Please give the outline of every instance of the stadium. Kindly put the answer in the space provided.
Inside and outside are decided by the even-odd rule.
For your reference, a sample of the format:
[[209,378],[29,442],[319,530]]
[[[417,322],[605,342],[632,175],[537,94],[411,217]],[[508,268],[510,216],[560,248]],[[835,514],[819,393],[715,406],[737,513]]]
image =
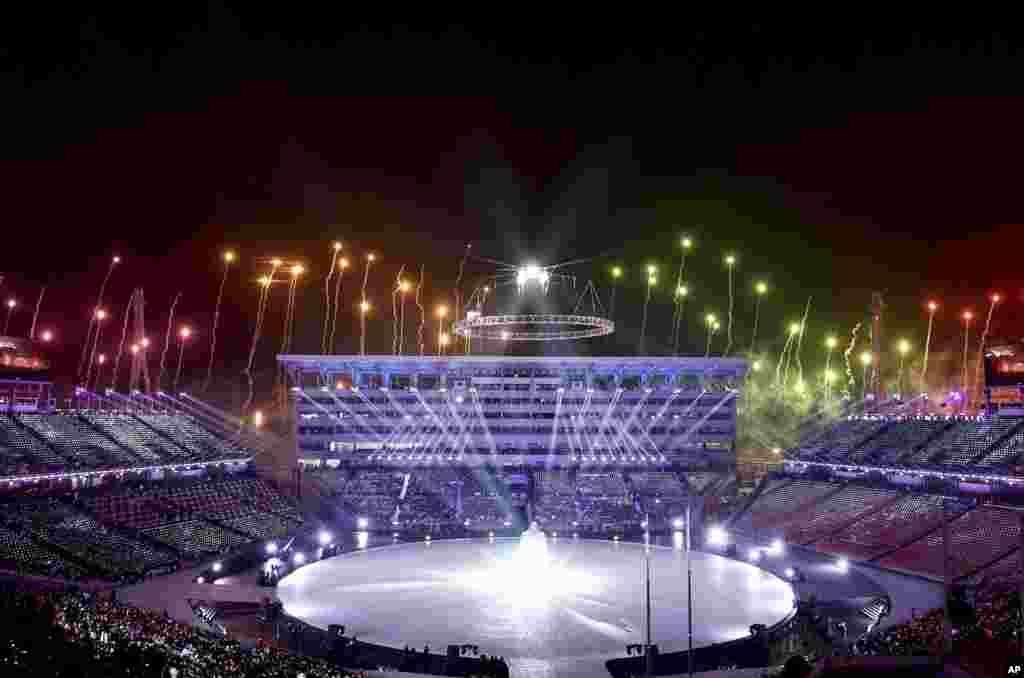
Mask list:
[[[758,670],[836,654],[886,656],[888,670],[945,671],[939,660],[902,664],[899,655],[940,655],[952,642],[982,675],[1014,653],[1020,628],[1009,601],[1022,580],[1024,414],[1019,346],[993,343],[984,353],[984,406],[968,414],[876,392],[842,400],[797,422],[798,443],[785,449],[750,449],[746,395],[756,375],[748,358],[489,354],[487,342],[565,342],[614,332],[611,318],[541,311],[492,315],[471,297],[450,348],[439,328],[437,355],[278,354],[282,408],[276,431],[263,426],[262,414],[241,419],[196,395],[151,386],[144,355],[134,350],[128,392],[83,383],[61,399],[42,344],[0,337],[0,512],[0,558],[9,604],[31,628],[42,628],[75,662],[95,632],[105,636],[100,655],[115,663],[140,650],[157,666],[196,673],[214,656],[260,675],[343,675],[396,669],[413,675],[682,675],[719,669]],[[517,295],[547,295],[547,271],[525,267],[516,274]],[[202,654],[169,651],[150,639],[169,633]],[[110,633],[109,624],[132,626],[134,637]],[[48,595],[45,614],[32,602]]]

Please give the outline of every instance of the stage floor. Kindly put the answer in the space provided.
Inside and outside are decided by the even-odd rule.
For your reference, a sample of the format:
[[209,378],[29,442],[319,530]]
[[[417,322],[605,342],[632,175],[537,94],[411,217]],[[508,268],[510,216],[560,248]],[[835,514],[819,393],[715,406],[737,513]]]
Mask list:
[[[595,662],[624,654],[626,645],[644,641],[644,546],[636,544],[568,539],[549,540],[546,554],[537,555],[513,540],[483,540],[403,544],[349,553],[302,567],[279,582],[277,592],[288,613],[323,629],[334,623],[346,625],[346,633],[370,643],[443,652],[448,644],[476,644],[482,654],[503,656],[531,674],[560,673],[556,665],[586,658]],[[694,647],[747,636],[752,623],[771,625],[787,616],[794,607],[794,591],[787,582],[754,566],[712,554],[692,552],[694,602],[693,615]],[[653,547],[651,556],[652,608],[652,638],[663,652],[682,650],[687,646],[687,584],[684,552],[670,547]]]

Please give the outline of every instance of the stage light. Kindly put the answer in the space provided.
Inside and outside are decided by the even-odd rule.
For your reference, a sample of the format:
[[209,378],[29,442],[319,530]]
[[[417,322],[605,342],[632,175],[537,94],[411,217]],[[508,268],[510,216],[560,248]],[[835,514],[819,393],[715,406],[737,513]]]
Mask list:
[[52,340],[53,336],[52,332],[48,330],[44,330],[40,335],[43,342],[49,342]]
[[786,578],[792,580],[795,576],[795,572],[793,568],[790,567],[785,569],[784,573]]
[[114,256],[113,259],[113,263],[116,264],[120,263],[121,259],[119,256]]
[[749,559],[753,562],[757,562],[760,558],[761,554],[759,550],[755,548],[750,550],[749,555]]
[[768,288],[765,282],[758,282],[755,286],[755,290],[758,295],[763,295],[767,292]]
[[778,539],[772,540],[771,546],[769,552],[773,555],[777,556],[782,554],[784,551],[784,546],[782,540]]
[[294,564],[298,565],[302,565],[305,561],[305,555],[301,552],[296,552],[293,557]]
[[843,557],[836,560],[836,566],[840,573],[844,573],[848,572],[849,568],[849,562],[847,558]]
[[205,579],[203,576],[199,576],[198,578],[197,576],[196,583],[199,584],[203,584],[205,583]]
[[368,528],[369,520],[365,517],[359,517],[357,520],[357,526],[360,530],[364,530]]
[[321,531],[318,536],[319,543],[323,546],[326,546],[330,544],[332,540],[332,536],[329,532],[325,531]]
[[683,248],[689,250],[692,246],[692,242],[691,238],[687,237],[682,237],[681,244]]
[[684,522],[682,518],[675,518],[673,521],[673,525],[676,529],[680,529],[684,526]]
[[728,535],[725,529],[720,526],[713,526],[708,529],[707,541],[710,545],[717,546],[725,546],[728,542]]
[[275,542],[271,542],[266,545],[266,552],[269,554],[273,554],[277,553],[278,548]]
[[212,571],[215,573],[219,573],[222,569],[222,563],[219,561],[212,563]]

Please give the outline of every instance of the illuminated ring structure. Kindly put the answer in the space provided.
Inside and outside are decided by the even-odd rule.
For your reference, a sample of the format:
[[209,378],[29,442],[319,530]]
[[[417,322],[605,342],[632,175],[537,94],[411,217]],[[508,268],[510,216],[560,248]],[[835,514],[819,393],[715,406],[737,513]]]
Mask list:
[[459,336],[474,339],[485,339],[503,341],[548,341],[580,339],[610,335],[615,331],[615,323],[608,319],[595,316],[544,314],[535,315],[511,315],[475,316],[456,322],[454,331]]

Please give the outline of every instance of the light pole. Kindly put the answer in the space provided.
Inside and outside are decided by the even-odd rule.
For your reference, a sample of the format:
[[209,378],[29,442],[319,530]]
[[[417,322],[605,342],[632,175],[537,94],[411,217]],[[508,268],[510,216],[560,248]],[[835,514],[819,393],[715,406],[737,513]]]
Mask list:
[[444,336],[443,324],[448,311],[447,305],[439,305],[436,310],[436,314],[438,318],[438,328],[437,355],[439,356],[443,355],[444,349],[446,342],[441,341]]
[[762,298],[768,292],[768,287],[766,283],[762,282],[757,282],[754,289],[756,295],[752,337],[750,353],[754,354],[756,350],[756,342],[759,319],[759,310]]
[[905,358],[910,349],[910,343],[905,339],[901,339],[898,344],[899,362],[898,367],[897,392],[902,398],[903,388],[903,375]]

